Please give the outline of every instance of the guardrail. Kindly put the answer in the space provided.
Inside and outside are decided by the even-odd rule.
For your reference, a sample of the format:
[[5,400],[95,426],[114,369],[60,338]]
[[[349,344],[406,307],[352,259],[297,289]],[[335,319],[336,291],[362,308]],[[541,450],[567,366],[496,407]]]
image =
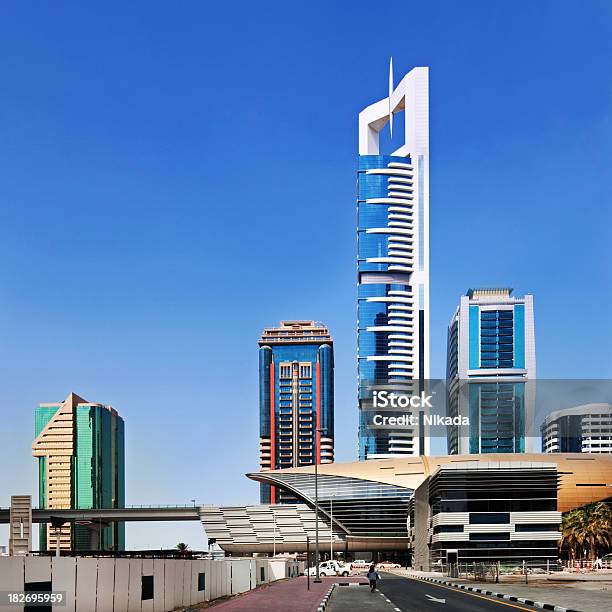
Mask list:
[[603,562],[600,558],[599,562],[587,560],[576,561],[572,562],[567,561],[555,562],[551,561],[545,562],[534,562],[526,561],[510,563],[506,562],[458,563],[453,564],[439,563],[432,563],[425,567],[421,566],[416,569],[439,573],[445,576],[453,578],[481,582],[500,582],[500,577],[519,576],[524,577],[527,583],[529,576],[534,577],[538,575],[548,575],[560,572],[577,572],[581,573],[596,572],[600,570],[612,570],[612,560]]

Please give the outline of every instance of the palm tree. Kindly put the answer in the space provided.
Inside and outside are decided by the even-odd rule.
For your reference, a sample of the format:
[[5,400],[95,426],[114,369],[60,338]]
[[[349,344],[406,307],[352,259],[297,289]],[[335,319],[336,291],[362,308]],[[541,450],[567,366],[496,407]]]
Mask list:
[[189,549],[189,545],[183,542],[179,542],[176,546],[175,548],[182,553],[184,553],[188,551]]
[[563,515],[561,527],[561,539],[559,543],[560,550],[567,549],[570,560],[582,558],[585,551],[589,559],[594,560],[600,552],[604,552],[612,548],[612,506],[604,502],[597,502],[569,511]]

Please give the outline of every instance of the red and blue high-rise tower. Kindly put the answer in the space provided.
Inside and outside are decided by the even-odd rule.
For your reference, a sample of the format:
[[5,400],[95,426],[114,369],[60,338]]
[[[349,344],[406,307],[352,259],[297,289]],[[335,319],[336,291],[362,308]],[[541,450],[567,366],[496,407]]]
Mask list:
[[[260,470],[270,470],[334,462],[334,393],[333,388],[334,374],[333,341],[326,326],[314,321],[294,320],[281,322],[278,327],[264,329],[259,341],[260,421]],[[266,484],[261,484],[261,503],[288,503],[296,500],[288,493]]]

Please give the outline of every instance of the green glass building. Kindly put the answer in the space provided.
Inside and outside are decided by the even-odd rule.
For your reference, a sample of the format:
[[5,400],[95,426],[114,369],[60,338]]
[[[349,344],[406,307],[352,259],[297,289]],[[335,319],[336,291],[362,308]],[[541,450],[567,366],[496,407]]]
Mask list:
[[[63,403],[40,404],[35,413],[35,439],[32,450],[39,463],[39,506],[52,509],[70,508],[83,509],[124,507],[125,484],[124,421],[112,407],[89,402],[72,393]],[[57,530],[48,525],[40,525],[40,550],[54,550],[59,536],[61,549],[80,551],[96,549],[101,550],[123,550],[125,544],[124,523],[73,525],[66,524]]]

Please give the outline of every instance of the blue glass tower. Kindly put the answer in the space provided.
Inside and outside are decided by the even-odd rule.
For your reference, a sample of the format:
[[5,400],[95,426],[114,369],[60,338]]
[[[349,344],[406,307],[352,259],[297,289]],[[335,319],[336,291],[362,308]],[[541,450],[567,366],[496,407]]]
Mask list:
[[512,288],[496,289],[470,289],[463,298],[449,325],[447,354],[448,408],[449,416],[465,416],[469,418],[469,426],[450,428],[448,442],[449,454],[535,452],[535,429],[533,423],[534,395],[533,382],[536,378],[533,297],[528,294],[521,298],[511,296]]
[[[373,401],[375,391],[385,390],[396,393],[417,394],[425,388],[429,374],[429,224],[428,68],[415,68],[393,89],[391,74],[389,97],[370,105],[359,114],[360,135],[357,202],[358,282],[358,349],[359,455],[362,460],[398,456],[428,454],[428,442],[422,427],[422,412],[418,413],[419,425],[413,429],[393,428],[377,424],[378,410]],[[387,122],[392,129],[393,114],[400,111],[405,113],[405,143],[390,155],[380,154],[379,133]]]
[[[314,321],[282,321],[279,327],[265,329],[259,342],[260,416],[260,469],[265,470],[304,466],[316,463],[332,463],[334,456],[334,374],[333,341],[326,327]],[[261,484],[261,503],[288,503],[296,500],[290,494],[267,484]]]

